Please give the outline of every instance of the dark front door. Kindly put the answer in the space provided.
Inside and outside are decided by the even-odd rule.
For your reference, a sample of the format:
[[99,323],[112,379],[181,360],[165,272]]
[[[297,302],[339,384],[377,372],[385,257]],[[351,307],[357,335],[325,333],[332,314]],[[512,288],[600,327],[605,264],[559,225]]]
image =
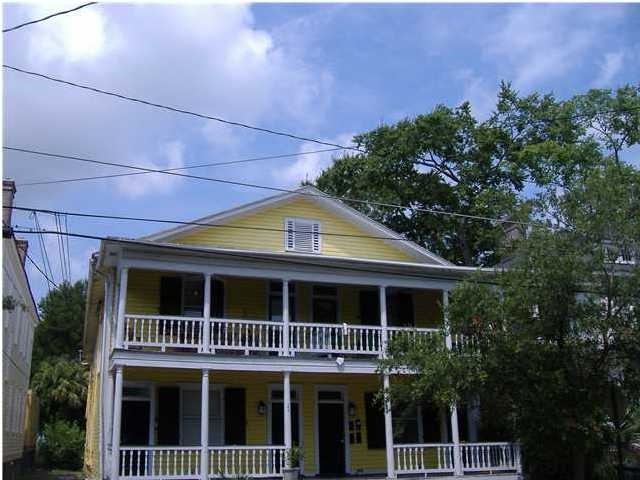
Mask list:
[[345,470],[344,407],[342,403],[318,403],[318,410],[319,469],[322,476],[344,476]]
[[121,425],[121,445],[126,446],[145,446],[149,445],[150,402],[146,401],[128,401],[126,400],[122,402]]
[[[126,446],[145,446],[149,445],[150,402],[146,401],[137,401],[125,400],[122,402],[121,421],[121,445]],[[120,475],[124,476],[130,474],[136,469],[137,473],[141,475],[145,474],[148,464],[147,456],[135,456],[127,455],[121,451],[120,454]]]

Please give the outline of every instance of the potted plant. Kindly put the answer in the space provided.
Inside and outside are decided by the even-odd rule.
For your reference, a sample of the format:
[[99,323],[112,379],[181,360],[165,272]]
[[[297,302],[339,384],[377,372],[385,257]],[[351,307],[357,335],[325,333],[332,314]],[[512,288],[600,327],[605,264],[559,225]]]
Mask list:
[[283,470],[283,474],[284,480],[298,480],[300,476],[300,469],[301,463],[303,459],[303,451],[298,447],[292,447],[285,452],[285,467]]

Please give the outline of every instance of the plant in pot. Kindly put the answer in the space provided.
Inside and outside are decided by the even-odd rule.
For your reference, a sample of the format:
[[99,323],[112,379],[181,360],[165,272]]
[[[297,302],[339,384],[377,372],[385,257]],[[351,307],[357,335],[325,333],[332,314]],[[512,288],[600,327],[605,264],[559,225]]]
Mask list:
[[292,447],[286,451],[285,463],[285,467],[283,470],[283,474],[284,480],[298,480],[300,476],[300,469],[301,463],[303,459],[303,451],[298,447]]

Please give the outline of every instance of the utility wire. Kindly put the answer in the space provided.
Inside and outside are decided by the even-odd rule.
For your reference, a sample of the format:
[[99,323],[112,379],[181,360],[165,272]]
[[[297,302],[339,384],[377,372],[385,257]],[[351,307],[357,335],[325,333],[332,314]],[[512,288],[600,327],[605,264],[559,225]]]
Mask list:
[[[315,262],[311,259],[308,261],[300,261],[289,258],[284,259],[262,257],[262,256],[238,252],[228,252],[216,251],[215,254],[221,256],[276,263],[286,262],[288,264],[303,265],[326,266],[321,263]],[[96,240],[113,242],[127,245],[144,246],[145,244],[138,241],[120,238],[114,238],[96,235],[85,234],[69,232],[65,234],[71,237]],[[381,271],[370,268],[361,268],[342,265],[334,265],[330,268],[334,270],[353,271],[378,274]],[[13,227],[15,233],[26,234],[58,234],[58,232],[46,230],[35,231],[31,229],[23,229],[17,225]],[[423,279],[438,278],[433,275],[425,275],[410,273],[403,273],[403,277],[411,277]],[[175,245],[157,244],[158,247],[174,250],[184,251],[185,249]],[[194,248],[194,251],[199,250]]]
[[[207,163],[190,165],[159,170],[162,172],[169,172],[186,170],[209,167],[222,166],[268,160],[295,157],[312,154],[341,151],[341,148],[329,148],[319,150],[305,151],[297,153],[283,154],[250,158],[244,159],[220,162]],[[154,172],[148,172],[139,172],[112,174],[95,176],[70,178],[45,181],[38,181],[19,184],[15,185],[20,187],[53,184],[67,183],[101,179],[105,179],[149,174]]]
[[[41,234],[37,237],[39,242],[43,264],[45,270],[46,272],[48,267],[48,273],[53,279],[54,277],[49,258],[44,238]],[[34,224],[37,230],[42,230],[38,217],[37,212],[33,212],[33,218]]]
[[[434,209],[358,199],[326,194],[318,194],[279,187],[274,187],[263,185],[202,176],[171,172],[139,166],[135,166],[113,162],[109,162],[75,156],[57,154],[29,149],[6,146],[2,149],[38,155],[53,158],[57,158],[68,159],[97,164],[115,166],[148,172],[159,173],[181,177],[258,189],[294,194],[311,197],[329,198],[346,202],[404,210],[427,213],[460,218],[466,218],[474,220],[504,223],[505,220],[486,216],[465,214]],[[533,222],[514,221],[507,222],[509,223],[525,225],[534,225]]]
[[[368,153],[364,150],[354,146],[347,146],[298,135],[282,131],[255,126],[248,124],[224,119],[216,116],[200,113],[169,105],[157,103],[147,100],[129,96],[118,92],[105,90],[89,85],[75,82],[9,65],[3,63],[3,68],[9,69],[24,74],[51,81],[56,83],[74,87],[92,92],[114,97],[119,99],[133,102],[178,113],[197,117],[264,133],[281,136],[301,141],[305,141],[323,145],[337,147],[362,153]],[[635,111],[640,110],[640,107],[631,107],[622,109],[596,110],[589,112],[566,115],[560,115],[552,117],[543,118],[537,118],[536,121],[551,122],[565,119],[569,120],[601,114]]]
[[[27,252],[26,257],[32,264],[42,275],[47,281],[47,285],[50,292],[50,284],[54,286],[55,288],[59,288],[57,284],[46,274],[30,256]],[[43,231],[38,234],[42,235]],[[25,232],[28,233],[35,233],[33,232]]]
[[215,116],[196,112],[173,106],[162,104],[112,91],[105,90],[88,85],[74,82],[55,77],[49,75],[27,70],[9,65],[3,63],[3,68],[24,74],[48,80],[57,83],[82,89],[88,91],[121,99],[145,105],[151,107],[200,118],[264,133],[285,137],[296,140],[314,143],[326,146],[335,147],[342,149],[357,151],[363,153],[364,151],[356,147],[343,145],[312,138],[302,136],[282,131],[250,125],[245,123],[228,120]]
[[[10,209],[20,211],[45,213],[48,214],[70,216],[86,218],[107,219],[130,221],[155,223],[196,226],[244,230],[262,231],[283,233],[290,232],[298,233],[300,231],[282,229],[269,227],[230,225],[216,223],[189,221],[172,220],[155,218],[111,215],[101,214],[93,214],[81,212],[60,211],[44,209],[14,206],[4,206],[3,209]],[[389,236],[382,236],[358,234],[352,234],[320,231],[318,235],[325,236],[331,236],[353,238],[360,238],[397,241],[411,241],[405,238],[400,238]]]
[[54,17],[71,13],[86,7],[97,4],[99,2],[89,2],[68,10],[57,12],[53,14],[34,20],[30,21],[5,29],[3,29],[3,33],[7,33],[24,27],[30,25],[45,21]]

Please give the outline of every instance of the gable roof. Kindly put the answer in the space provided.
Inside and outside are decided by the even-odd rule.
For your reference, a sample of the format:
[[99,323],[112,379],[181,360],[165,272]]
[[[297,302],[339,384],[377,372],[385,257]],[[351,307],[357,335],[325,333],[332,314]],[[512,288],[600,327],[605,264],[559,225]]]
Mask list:
[[[421,263],[428,263],[438,265],[452,265],[450,262],[411,241],[406,239],[401,235],[346,204],[342,201],[328,195],[312,186],[304,186],[294,191],[276,195],[194,220],[193,222],[211,224],[211,226],[222,225],[236,218],[287,202],[295,199],[304,198],[313,202],[355,225],[371,235],[389,237],[382,241],[409,254]],[[201,225],[180,225],[180,226],[164,230],[140,238],[140,240],[157,242],[170,243],[177,238],[210,227]]]

